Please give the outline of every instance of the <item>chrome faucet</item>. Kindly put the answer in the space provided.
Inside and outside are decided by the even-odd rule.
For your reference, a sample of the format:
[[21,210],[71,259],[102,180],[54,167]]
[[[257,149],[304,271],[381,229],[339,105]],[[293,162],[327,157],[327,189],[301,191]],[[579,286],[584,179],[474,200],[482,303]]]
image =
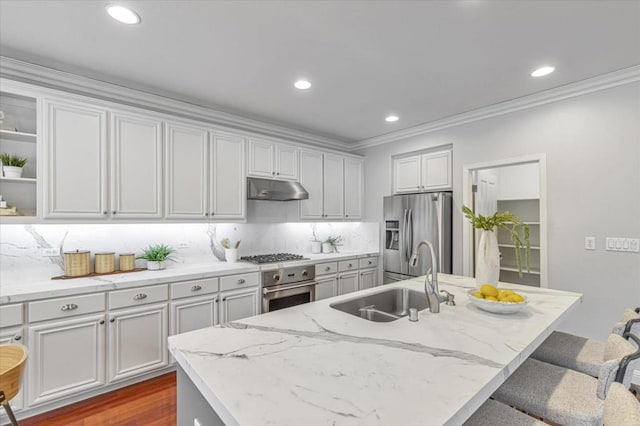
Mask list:
[[[422,240],[416,247],[410,260],[410,264],[412,267],[416,267],[418,263],[418,257],[419,251],[422,246],[426,246],[430,249],[432,267],[427,272],[425,279],[425,293],[429,310],[433,313],[440,313],[440,303],[444,302],[448,305],[455,306],[454,295],[445,290],[440,291],[438,287],[437,274],[437,270],[438,260],[433,246],[431,242],[427,240]],[[444,295],[440,295],[440,293],[444,293]]]

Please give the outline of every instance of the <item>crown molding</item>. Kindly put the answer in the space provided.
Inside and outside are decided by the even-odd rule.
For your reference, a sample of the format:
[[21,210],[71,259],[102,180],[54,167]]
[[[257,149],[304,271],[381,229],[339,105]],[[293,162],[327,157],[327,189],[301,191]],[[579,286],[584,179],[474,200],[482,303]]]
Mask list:
[[350,150],[353,151],[384,144],[437,131],[456,126],[506,114],[547,104],[635,82],[640,81],[640,65],[605,74],[519,98],[484,107],[460,114],[393,132],[359,141],[351,146]]
[[343,151],[348,151],[351,145],[346,142],[248,118],[177,100],[74,74],[0,55],[0,76],[4,78],[55,89],[144,108],[185,118],[194,119],[232,128],[256,133],[261,135],[279,138],[323,148],[332,148]]

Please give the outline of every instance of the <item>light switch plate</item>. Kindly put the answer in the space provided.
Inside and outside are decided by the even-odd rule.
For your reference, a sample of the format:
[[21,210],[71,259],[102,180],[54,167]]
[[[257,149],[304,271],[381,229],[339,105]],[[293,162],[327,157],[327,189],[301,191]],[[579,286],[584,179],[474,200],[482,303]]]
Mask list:
[[609,251],[632,252],[640,252],[640,239],[633,238],[606,237],[606,250]]
[[55,247],[53,248],[43,248],[42,251],[42,256],[45,257],[55,257],[60,255],[60,249],[59,247]]
[[179,241],[177,244],[177,245],[179,249],[188,248],[189,246],[189,245],[188,241]]
[[585,237],[585,249],[588,250],[594,250],[596,249],[595,244],[595,237]]

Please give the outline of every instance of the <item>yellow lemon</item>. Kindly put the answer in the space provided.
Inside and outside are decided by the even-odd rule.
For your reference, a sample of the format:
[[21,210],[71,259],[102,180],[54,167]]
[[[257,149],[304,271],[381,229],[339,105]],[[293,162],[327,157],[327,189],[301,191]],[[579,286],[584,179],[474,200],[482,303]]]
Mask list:
[[491,296],[486,296],[485,299],[488,300],[497,301],[499,300],[495,297]]
[[502,301],[504,299],[510,295],[512,293],[508,293],[508,290],[500,290],[498,296],[497,295],[498,300]]
[[478,298],[484,298],[484,295],[479,291],[477,291],[473,293],[473,297],[474,296]]
[[501,294],[502,293],[506,295],[511,295],[516,293],[512,290],[501,290]]
[[496,298],[500,294],[499,293],[498,289],[494,286],[490,284],[483,284],[480,289],[481,293],[486,297],[491,297]]
[[524,302],[524,297],[519,294],[515,293],[514,294],[509,296],[511,301],[516,303],[520,303]]

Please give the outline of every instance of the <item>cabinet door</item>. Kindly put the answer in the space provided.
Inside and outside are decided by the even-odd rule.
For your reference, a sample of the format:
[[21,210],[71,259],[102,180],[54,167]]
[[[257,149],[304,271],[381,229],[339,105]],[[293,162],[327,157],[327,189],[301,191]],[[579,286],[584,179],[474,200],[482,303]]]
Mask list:
[[214,219],[246,219],[246,192],[244,139],[240,137],[216,133],[212,135],[212,153],[210,175],[211,173],[211,192],[210,196],[211,204],[210,216]]
[[341,295],[357,291],[358,289],[358,273],[351,273],[349,274],[341,274],[338,279],[338,295]]
[[363,184],[364,181],[363,176],[363,161],[359,159],[345,158],[344,161],[344,200],[345,218],[348,219],[358,220],[362,218],[363,208],[363,195],[364,191]]
[[298,148],[285,145],[276,145],[276,178],[279,179],[296,181],[299,179],[298,166],[299,159],[298,158],[299,152]]
[[108,377],[110,383],[142,374],[168,365],[167,340],[168,335],[167,328],[167,305],[163,303],[144,307],[120,310],[109,313],[109,346]]
[[394,160],[394,193],[413,192],[419,192],[421,189],[421,169],[422,165],[421,160],[421,156],[414,156],[412,157],[402,158]]
[[421,159],[422,163],[422,186],[424,190],[451,189],[452,185],[452,166],[451,164],[452,160],[451,151],[446,151],[428,154],[424,154]]
[[338,293],[338,281],[336,275],[331,276],[323,277],[316,278],[317,285],[316,286],[315,300],[320,300],[336,296]]
[[209,162],[207,140],[208,132],[203,129],[168,123],[166,127],[166,186],[166,218],[203,219],[208,217],[209,213],[207,196],[208,192],[208,182],[207,171]]
[[51,101],[45,103],[45,147],[46,189],[44,215],[48,218],[104,218],[107,214],[106,180],[107,176],[107,148],[106,111],[85,104]]
[[324,167],[323,180],[324,194],[323,198],[324,212],[324,217],[328,219],[339,219],[343,218],[344,212],[344,174],[343,157],[338,155],[324,154]]
[[162,182],[162,125],[160,121],[137,115],[116,112],[111,114],[111,168],[112,172],[111,183],[111,210],[112,218],[161,218]]
[[199,329],[213,326],[218,323],[218,296],[213,297],[209,296],[207,297],[193,298],[189,298],[176,302],[171,302],[171,335],[180,334]]
[[221,293],[221,303],[220,322],[225,323],[253,316],[258,315],[260,311],[259,306],[261,299],[259,287],[253,287],[251,288],[235,291]]
[[359,290],[367,289],[372,288],[378,285],[377,278],[377,270],[373,269],[365,270],[360,271],[359,286]]
[[323,153],[312,151],[301,151],[300,156],[300,182],[309,194],[309,199],[300,201],[300,217],[303,219],[320,219],[323,214]]
[[[0,329],[0,344],[25,344],[23,336],[23,327],[14,327],[8,328]],[[24,398],[25,390],[27,385],[26,380],[26,373],[23,377],[22,385],[20,392],[13,397],[10,402],[12,408],[15,412],[25,407],[24,402]],[[0,413],[1,415],[6,413]]]
[[29,327],[29,358],[27,364],[28,387],[27,387],[29,406],[50,401],[103,386],[105,382],[105,364],[104,360],[105,348],[105,335],[104,314],[100,314],[55,322],[40,323]]
[[274,162],[275,154],[275,144],[268,142],[251,139],[249,142],[248,165],[248,175],[256,177],[270,178],[275,177],[275,166]]

